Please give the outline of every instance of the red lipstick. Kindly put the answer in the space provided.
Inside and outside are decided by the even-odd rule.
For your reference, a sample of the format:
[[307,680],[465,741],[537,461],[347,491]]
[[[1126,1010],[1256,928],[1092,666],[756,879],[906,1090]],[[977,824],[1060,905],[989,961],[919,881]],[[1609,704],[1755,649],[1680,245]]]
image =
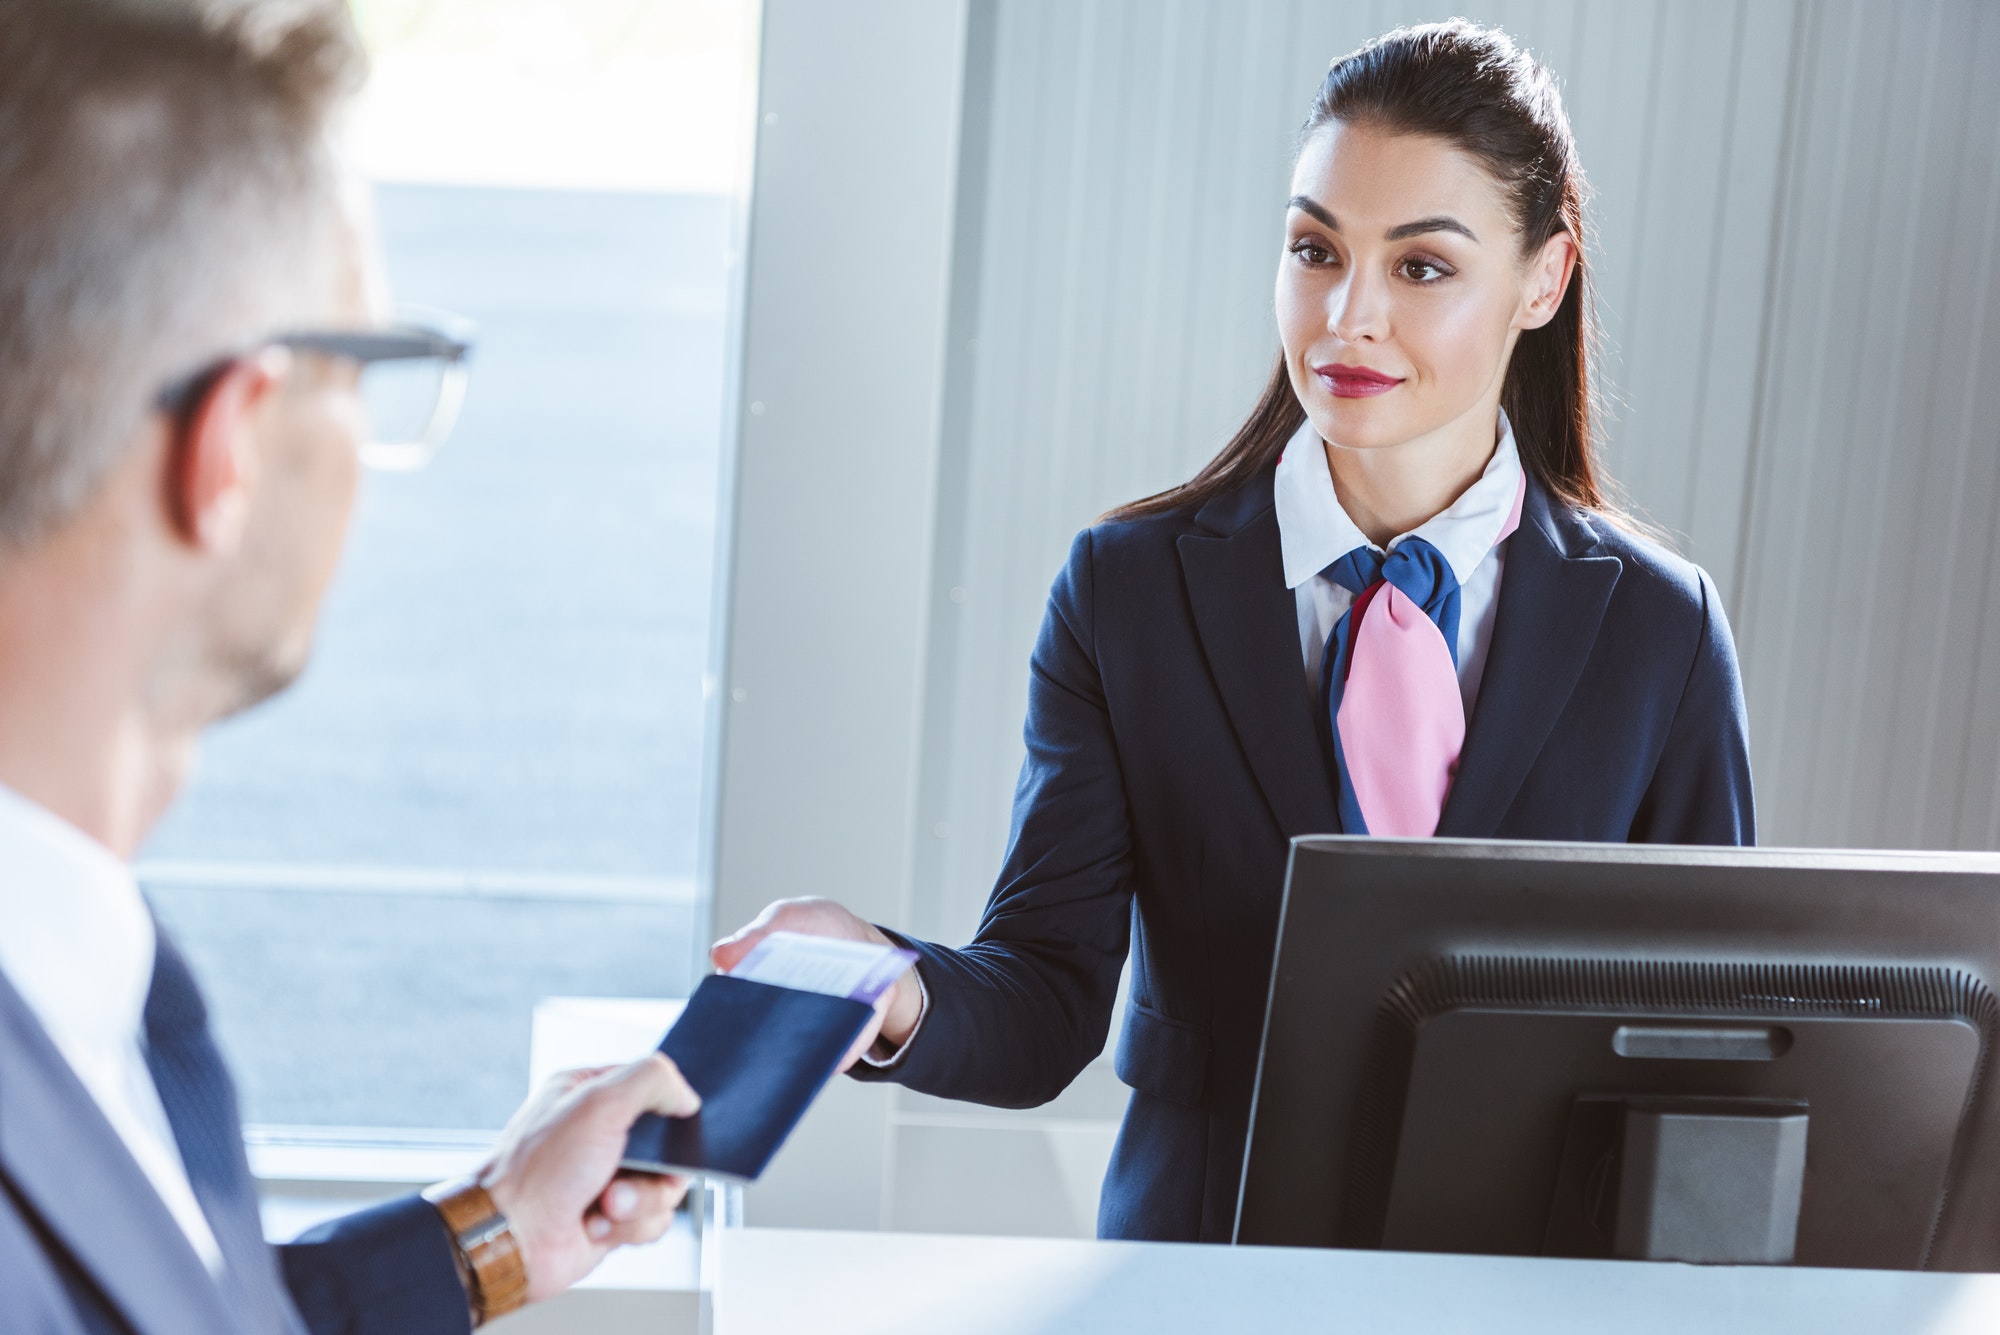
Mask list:
[[1361,398],[1372,397],[1387,392],[1402,383],[1402,378],[1389,376],[1365,367],[1339,364],[1326,364],[1312,368],[1333,395],[1344,398]]

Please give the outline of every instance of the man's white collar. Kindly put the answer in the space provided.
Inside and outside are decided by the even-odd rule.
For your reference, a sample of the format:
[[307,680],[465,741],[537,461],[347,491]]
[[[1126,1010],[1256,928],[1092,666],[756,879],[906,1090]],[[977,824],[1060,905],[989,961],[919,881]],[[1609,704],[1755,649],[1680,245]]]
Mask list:
[[154,922],[126,864],[109,850],[56,815],[0,785],[0,846],[8,867],[0,885],[0,966],[68,1057],[75,1045],[127,1043],[139,1033],[145,1000],[150,990],[156,944]]

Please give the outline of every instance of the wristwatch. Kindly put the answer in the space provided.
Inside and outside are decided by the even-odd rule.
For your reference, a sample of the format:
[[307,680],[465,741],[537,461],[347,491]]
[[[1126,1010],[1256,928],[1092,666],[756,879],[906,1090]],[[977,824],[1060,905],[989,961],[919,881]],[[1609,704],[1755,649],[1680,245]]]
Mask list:
[[525,1264],[510,1222],[475,1178],[436,1184],[421,1193],[439,1212],[452,1239],[456,1259],[477,1326],[520,1308],[527,1302],[528,1280]]

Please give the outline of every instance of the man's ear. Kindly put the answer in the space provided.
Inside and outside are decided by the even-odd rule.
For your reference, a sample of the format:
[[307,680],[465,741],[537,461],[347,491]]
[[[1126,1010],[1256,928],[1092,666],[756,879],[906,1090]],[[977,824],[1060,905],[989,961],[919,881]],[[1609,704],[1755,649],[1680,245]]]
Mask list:
[[1540,253],[1530,263],[1524,303],[1516,324],[1524,330],[1540,328],[1553,319],[1573,278],[1577,259],[1577,247],[1573,236],[1567,230],[1559,230],[1545,242]]
[[165,481],[167,509],[176,535],[189,545],[208,552],[228,553],[239,545],[246,523],[256,469],[255,426],[268,400],[289,368],[291,354],[283,348],[269,348],[226,364],[183,417],[170,450]]

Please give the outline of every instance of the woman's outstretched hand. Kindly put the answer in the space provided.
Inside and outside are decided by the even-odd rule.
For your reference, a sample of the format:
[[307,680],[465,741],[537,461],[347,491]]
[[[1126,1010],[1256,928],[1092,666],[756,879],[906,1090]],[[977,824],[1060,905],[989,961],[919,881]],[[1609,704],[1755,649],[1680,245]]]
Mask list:
[[[709,956],[717,969],[727,971],[739,963],[765,936],[777,930],[887,945],[895,944],[885,934],[835,901],[821,898],[798,898],[777,901],[766,907],[754,921],[712,945]],[[875,1003],[876,1017],[843,1059],[840,1070],[847,1070],[880,1038],[893,1050],[902,1046],[915,1030],[921,1013],[921,997],[914,969],[903,974]]]

